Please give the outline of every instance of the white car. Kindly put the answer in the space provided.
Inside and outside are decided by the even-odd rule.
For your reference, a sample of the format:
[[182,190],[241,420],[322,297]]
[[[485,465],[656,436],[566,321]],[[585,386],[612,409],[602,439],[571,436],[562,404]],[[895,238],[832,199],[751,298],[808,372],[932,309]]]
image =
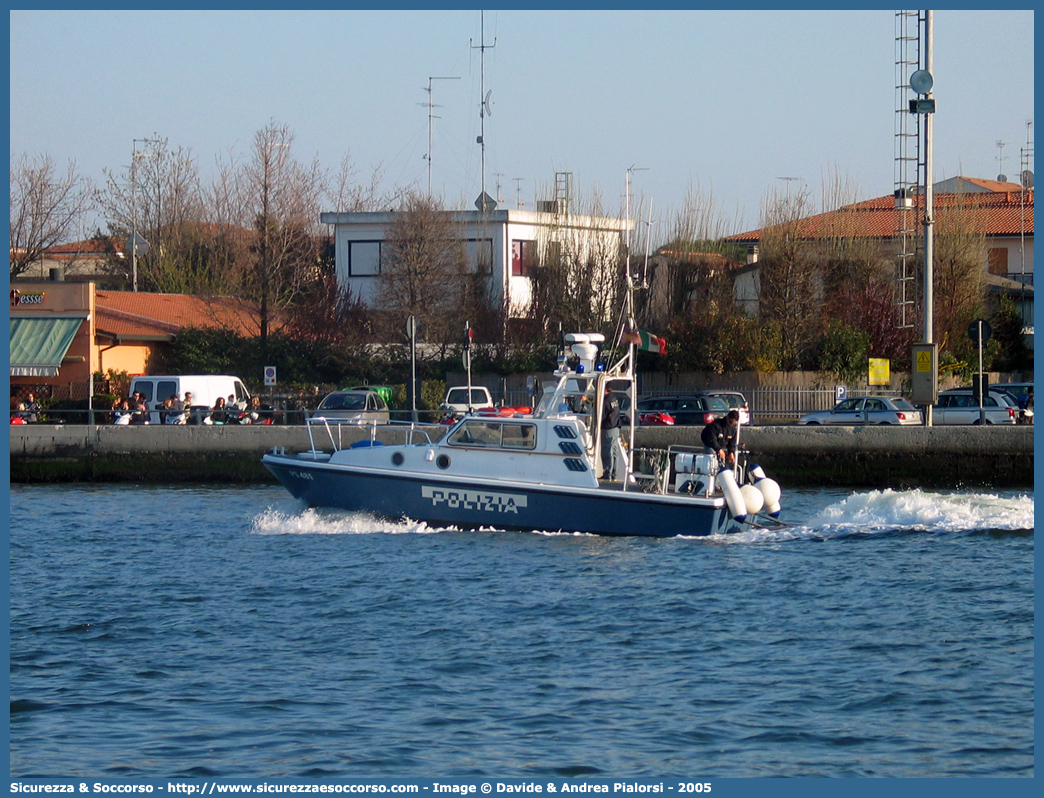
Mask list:
[[444,413],[457,415],[480,410],[491,409],[495,407],[490,391],[485,386],[471,386],[470,393],[470,402],[468,386],[455,386],[448,389],[441,407]]
[[[940,393],[938,403],[933,406],[932,415],[933,425],[977,425],[981,423],[979,401],[974,395],[971,388],[946,390]],[[989,390],[987,395],[982,399],[985,412],[985,423],[990,425],[1001,424],[1016,424],[1018,412],[1017,402],[1004,391]]]
[[903,397],[869,396],[845,399],[830,410],[810,413],[802,416],[797,423],[801,425],[901,425],[906,426],[922,424],[922,413]]
[[384,399],[377,391],[361,390],[333,391],[325,397],[312,415],[315,419],[324,418],[328,420],[379,423],[388,423],[390,416],[389,409]]

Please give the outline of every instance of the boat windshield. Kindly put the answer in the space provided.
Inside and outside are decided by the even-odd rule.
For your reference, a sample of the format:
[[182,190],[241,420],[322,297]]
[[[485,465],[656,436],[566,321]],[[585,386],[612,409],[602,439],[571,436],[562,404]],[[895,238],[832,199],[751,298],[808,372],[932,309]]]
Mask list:
[[464,422],[452,433],[447,442],[452,445],[475,447],[515,449],[534,449],[536,445],[536,424],[507,422],[472,419]]

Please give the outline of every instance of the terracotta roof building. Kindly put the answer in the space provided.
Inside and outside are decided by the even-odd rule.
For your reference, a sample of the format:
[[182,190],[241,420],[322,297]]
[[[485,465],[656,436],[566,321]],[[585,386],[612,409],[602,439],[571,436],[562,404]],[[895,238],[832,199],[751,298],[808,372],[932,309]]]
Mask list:
[[[1021,307],[1028,330],[1033,331],[1032,288],[1034,281],[1034,191],[1012,183],[957,176],[933,185],[933,205],[937,236],[945,222],[959,217],[960,229],[985,237],[985,249],[983,265],[991,291],[1019,292],[1030,297]],[[736,273],[736,299],[751,313],[756,312],[758,287],[758,245],[776,232],[787,232],[809,242],[823,242],[845,238],[879,241],[883,256],[893,257],[897,249],[897,232],[904,222],[894,196],[888,195],[844,206],[835,210],[799,219],[785,225],[775,225],[728,236],[725,242],[748,245],[748,265]],[[918,244],[923,235],[920,226],[924,198],[916,195],[911,198],[914,210],[904,218],[916,220]]]
[[255,336],[258,329],[249,305],[233,298],[97,290],[94,283],[55,281],[41,282],[15,281],[11,288],[10,372],[12,396],[33,389],[38,395],[82,399],[87,393],[91,373],[126,372],[132,376],[153,372],[162,365],[163,354],[181,331],[188,328],[226,329],[242,335]]

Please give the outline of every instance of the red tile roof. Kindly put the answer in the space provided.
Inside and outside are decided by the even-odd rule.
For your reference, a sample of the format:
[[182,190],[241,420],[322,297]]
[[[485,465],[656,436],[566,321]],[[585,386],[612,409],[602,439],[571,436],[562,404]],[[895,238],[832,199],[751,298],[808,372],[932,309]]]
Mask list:
[[[1033,236],[1034,219],[1033,190],[1025,191],[1009,191],[951,194],[937,194],[932,197],[937,222],[948,214],[961,213],[972,231],[988,236],[1018,236],[1024,230],[1027,236]],[[843,207],[837,210],[797,220],[794,224],[800,238],[817,239],[842,237],[859,238],[889,238],[896,234],[900,221],[893,196],[889,195]],[[726,237],[726,241],[757,242],[775,229],[771,226]],[[917,206],[923,206],[923,198],[915,196],[914,201]],[[1014,184],[996,183],[1000,186],[1013,186],[1018,189]],[[996,181],[978,181],[982,183],[991,183]]]
[[97,290],[96,295],[96,326],[98,331],[126,338],[168,338],[189,327],[212,329],[229,329],[242,335],[255,336],[258,331],[248,304],[232,297],[203,297],[173,294],[108,291]]

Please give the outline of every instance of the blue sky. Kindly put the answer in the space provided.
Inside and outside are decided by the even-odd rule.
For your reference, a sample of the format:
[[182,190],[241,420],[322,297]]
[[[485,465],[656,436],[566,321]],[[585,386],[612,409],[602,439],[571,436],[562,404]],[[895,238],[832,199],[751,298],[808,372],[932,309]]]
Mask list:
[[[549,197],[556,171],[572,171],[575,190],[586,198],[598,193],[612,214],[622,207],[626,170],[635,165],[631,189],[661,217],[679,209],[690,189],[714,200],[716,211],[735,230],[757,226],[760,203],[770,193],[805,183],[818,204],[824,180],[835,173],[854,186],[859,199],[891,193],[894,181],[895,11],[552,11],[486,10],[485,86],[492,94],[492,114],[486,120],[486,190],[511,208]],[[348,152],[362,181],[379,165],[387,186],[428,188],[428,77],[460,77],[434,81],[433,189],[453,205],[470,207],[482,185],[479,147],[480,11],[11,11],[11,157],[45,152],[101,183],[103,168],[120,170],[130,162],[133,139],[158,135],[194,153],[205,176],[228,151],[246,155],[255,132],[274,119],[296,133],[295,157],[336,168]],[[936,11],[935,18],[935,177],[1016,175],[1033,112],[1033,11]]]

